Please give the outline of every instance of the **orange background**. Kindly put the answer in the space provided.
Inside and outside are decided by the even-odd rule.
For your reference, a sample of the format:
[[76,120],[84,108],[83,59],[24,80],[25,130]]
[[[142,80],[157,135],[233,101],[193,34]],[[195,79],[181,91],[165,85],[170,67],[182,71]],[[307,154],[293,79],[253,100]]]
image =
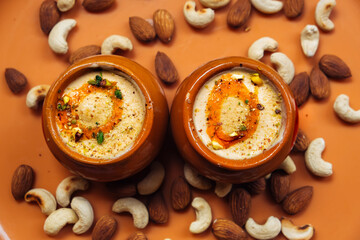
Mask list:
[[[291,217],[298,225],[312,223],[316,229],[315,239],[359,239],[360,206],[359,202],[360,170],[360,158],[357,152],[360,138],[360,124],[352,125],[346,124],[336,117],[332,109],[333,102],[338,94],[345,93],[350,96],[350,103],[354,109],[360,109],[360,71],[359,67],[360,57],[360,1],[356,0],[339,1],[330,17],[335,22],[335,30],[329,33],[321,32],[319,49],[315,57],[310,59],[306,58],[301,51],[299,36],[301,31],[306,24],[314,24],[314,12],[317,1],[306,1],[303,14],[298,19],[288,20],[281,12],[272,16],[265,15],[253,10],[248,24],[250,31],[228,29],[226,22],[226,16],[229,6],[216,11],[214,22],[204,30],[194,30],[184,20],[182,9],[185,1],[153,0],[118,1],[110,10],[97,14],[86,12],[79,1],[71,11],[62,15],[62,19],[73,18],[77,20],[77,27],[68,35],[69,53],[88,44],[100,44],[108,35],[117,34],[129,37],[133,42],[134,50],[125,56],[138,62],[155,74],[154,59],[157,51],[163,51],[172,59],[182,80],[199,66],[213,59],[233,55],[246,56],[248,48],[253,41],[264,36],[272,37],[278,41],[280,51],[288,55],[293,61],[296,67],[296,73],[304,71],[309,72],[323,54],[328,53],[338,55],[348,64],[352,71],[353,77],[344,81],[331,81],[331,95],[327,100],[317,101],[312,98],[299,110],[300,125],[311,139],[322,137],[326,140],[326,149],[322,157],[333,164],[334,174],[327,178],[313,177],[305,168],[303,154],[292,154],[298,169],[291,177],[291,190],[307,184],[315,187],[312,201],[306,210]],[[30,164],[36,172],[35,187],[43,187],[54,193],[58,183],[70,173],[57,162],[48,149],[43,138],[41,126],[41,116],[28,109],[25,104],[26,91],[37,84],[51,84],[67,67],[69,54],[62,56],[55,55],[48,46],[46,36],[40,31],[38,12],[41,1],[10,0],[0,2],[0,70],[3,74],[6,67],[13,67],[24,73],[29,80],[28,89],[15,96],[8,88],[3,77],[0,89],[1,122],[0,129],[0,224],[11,239],[50,239],[42,230],[45,217],[36,205],[15,201],[11,195],[10,188],[12,173],[19,164]],[[158,40],[148,44],[138,42],[129,30],[128,17],[133,16],[151,18],[154,11],[160,8],[165,8],[174,16],[176,27],[176,32],[170,44],[164,44]],[[209,230],[199,235],[193,235],[188,230],[188,226],[196,217],[191,207],[183,212],[175,212],[170,208],[170,219],[166,225],[156,225],[151,222],[144,231],[150,239],[215,239]],[[102,188],[102,184],[94,183],[90,191],[76,193],[89,199],[93,205],[96,220],[106,213],[115,216],[120,226],[114,239],[124,239],[135,230],[130,216],[111,213],[111,206],[115,200]],[[171,140],[165,147],[160,157],[166,165],[166,178],[163,189],[168,205],[171,180],[182,173],[182,160],[178,157]],[[265,221],[270,214],[279,217],[286,215],[272,200],[268,193],[263,193],[252,198],[252,205],[250,216],[260,223]],[[194,190],[192,196],[204,196],[213,208],[213,217],[231,217],[225,200],[217,198],[213,193]],[[91,232],[76,237],[71,231],[71,227],[67,227],[54,239],[90,239]],[[164,86],[168,101],[171,103],[178,84],[170,87]],[[269,55],[265,55],[264,62],[269,63]],[[285,239],[281,235],[277,239]]]

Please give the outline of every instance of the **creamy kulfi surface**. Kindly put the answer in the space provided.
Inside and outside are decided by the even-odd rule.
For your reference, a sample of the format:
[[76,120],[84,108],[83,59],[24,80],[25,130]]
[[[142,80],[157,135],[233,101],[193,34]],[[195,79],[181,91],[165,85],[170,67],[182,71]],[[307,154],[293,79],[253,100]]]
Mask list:
[[229,159],[241,160],[253,157],[270,148],[282,139],[284,124],[283,102],[281,94],[265,76],[249,69],[245,68],[234,68],[234,69],[224,72],[215,76],[210,79],[202,86],[197,94],[193,107],[193,120],[197,134],[201,140],[211,151],[220,156]]
[[70,149],[85,156],[93,158],[98,161],[102,161],[120,156],[128,151],[133,145],[142,129],[146,113],[145,99],[141,91],[134,81],[130,77],[109,71],[98,71],[86,73],[69,84],[63,92],[59,91],[58,93],[57,114],[56,118],[59,132],[62,139]]

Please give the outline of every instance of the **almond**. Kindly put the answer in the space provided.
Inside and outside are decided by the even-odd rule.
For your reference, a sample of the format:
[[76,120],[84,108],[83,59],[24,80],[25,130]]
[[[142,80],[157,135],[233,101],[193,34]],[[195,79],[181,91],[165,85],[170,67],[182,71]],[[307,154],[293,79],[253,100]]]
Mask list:
[[191,200],[191,190],[188,184],[185,180],[184,177],[180,176],[173,181],[171,188],[171,204],[174,210],[182,210],[186,208],[189,204]]
[[154,28],[157,35],[162,42],[166,43],[170,42],[173,36],[175,28],[175,24],[172,16],[168,11],[163,9],[160,9],[154,12],[153,16]]
[[313,193],[313,187],[311,186],[305,186],[300,188],[299,188],[288,194],[282,203],[282,207],[285,212],[289,214],[295,214],[299,212],[305,208],[309,203],[312,197]]
[[115,232],[117,228],[117,223],[116,219],[110,216],[104,215],[106,216],[103,216],[97,221],[95,226],[92,232],[92,240],[107,240],[111,239]]
[[117,181],[113,182],[110,182],[106,183],[106,186],[109,191],[115,196],[118,198],[129,197],[135,196],[137,192],[136,185],[136,184],[131,182]]
[[251,205],[251,198],[250,194],[244,189],[242,188],[238,188],[233,190],[230,196],[229,201],[230,209],[234,222],[240,226],[243,226],[246,222],[249,217],[249,213]]
[[227,219],[217,218],[219,219],[215,219],[212,225],[212,232],[217,239],[222,240],[235,240],[248,239],[248,235],[247,234],[242,228],[232,221]]
[[261,178],[256,180],[245,184],[244,186],[247,191],[252,195],[254,195],[258,194],[262,192],[266,189],[266,182],[265,178]]
[[312,70],[310,74],[310,89],[311,93],[314,97],[318,99],[322,99],[327,98],[330,94],[330,83],[328,79],[324,73],[320,70],[318,66],[315,66]]
[[238,0],[230,9],[227,16],[227,23],[230,27],[237,28],[241,27],[242,26],[246,23],[250,16],[251,12],[251,5],[249,0]]
[[334,55],[325,55],[320,59],[319,64],[320,69],[328,76],[328,77],[336,79],[340,79],[347,78],[352,76],[351,72],[349,68],[343,60],[338,57]]
[[148,239],[145,234],[139,231],[135,232],[128,237],[127,240],[146,240]]
[[116,0],[84,0],[82,4],[85,9],[90,12],[99,12],[107,9],[111,7],[115,1]]
[[270,188],[271,194],[276,203],[280,203],[286,196],[289,192],[290,188],[290,175],[285,172],[286,171],[280,170],[276,170],[271,174],[270,183]]
[[56,1],[52,0],[47,0],[43,1],[40,7],[39,15],[40,21],[40,26],[43,32],[47,35],[48,35],[51,30],[56,23],[60,20],[60,12],[57,7]]
[[300,151],[302,152],[306,150],[307,149],[310,142],[308,138],[302,129],[299,128],[298,131],[294,146],[294,148],[296,151]]
[[294,18],[300,15],[301,15],[302,12],[304,7],[304,0],[284,0],[284,3],[283,8],[285,16],[289,18]]
[[166,84],[171,84],[175,83],[178,79],[178,73],[172,61],[171,60],[165,53],[158,51],[156,55],[155,62],[155,69],[158,77]]
[[11,185],[11,190],[13,197],[17,200],[23,199],[25,194],[32,188],[34,180],[34,172],[32,168],[30,166],[26,165],[21,165],[19,166],[18,166],[13,175]]
[[289,85],[290,89],[291,89],[298,107],[299,106],[300,106],[307,101],[310,92],[309,91],[310,87],[309,80],[310,82],[308,74],[306,72],[302,72],[298,74],[297,74]]
[[72,64],[79,60],[90,56],[97,55],[101,54],[101,47],[96,45],[87,45],[89,46],[85,46],[78,49],[71,54],[69,60],[70,64]]
[[5,71],[5,79],[11,91],[16,94],[22,91],[27,85],[27,78],[22,73],[17,70],[13,68],[6,68]]
[[140,17],[130,17],[129,20],[129,25],[132,32],[135,37],[139,40],[144,42],[148,42],[151,41],[155,39],[156,35],[155,31],[153,27],[149,22],[144,19]]
[[156,193],[150,197],[148,204],[149,217],[153,222],[162,224],[168,222],[169,212],[162,194],[161,192],[158,192]]

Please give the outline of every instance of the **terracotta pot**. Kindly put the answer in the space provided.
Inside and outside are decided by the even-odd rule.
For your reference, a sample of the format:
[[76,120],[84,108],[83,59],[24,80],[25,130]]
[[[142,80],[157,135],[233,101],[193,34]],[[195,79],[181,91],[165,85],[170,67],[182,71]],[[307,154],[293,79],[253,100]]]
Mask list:
[[[87,58],[79,61],[69,67],[52,85],[45,99],[43,107],[43,130],[47,145],[57,160],[72,172],[85,178],[97,181],[112,181],[126,178],[138,172],[146,167],[157,155],[162,145],[167,127],[169,115],[168,108],[163,89],[152,74],[146,69],[137,63],[123,57],[110,55],[100,55]],[[68,84],[83,74],[90,71],[99,69],[112,70],[117,70],[122,72],[131,77],[136,83],[144,96],[147,105],[146,109],[145,118],[142,129],[130,150],[118,157],[102,162],[97,161],[73,151],[64,144],[59,134],[55,117],[58,98],[57,94],[59,90],[64,90]]]
[[[258,61],[242,57],[228,57],[212,61],[200,67],[188,76],[181,84],[176,94],[171,111],[171,127],[174,138],[179,151],[183,158],[188,162],[203,175],[216,181],[235,183],[241,183],[255,180],[271,172],[277,168],[290,152],[294,143],[296,137],[298,126],[298,113],[294,98],[289,88],[275,70],[268,66]],[[192,120],[193,106],[196,97],[199,90],[212,76],[235,67],[243,67],[254,70],[266,76],[280,92],[283,98],[286,118],[284,131],[282,140],[269,149],[260,154],[248,159],[240,160],[234,160],[221,157],[217,155],[207,148],[200,139],[196,131]]]

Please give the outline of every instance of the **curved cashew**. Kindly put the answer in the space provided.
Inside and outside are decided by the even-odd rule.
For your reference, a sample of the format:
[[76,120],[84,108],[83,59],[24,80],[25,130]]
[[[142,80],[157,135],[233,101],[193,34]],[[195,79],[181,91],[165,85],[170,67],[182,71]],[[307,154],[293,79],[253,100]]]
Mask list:
[[44,229],[45,233],[51,236],[55,236],[66,224],[73,224],[77,222],[78,218],[76,214],[73,209],[67,208],[60,208],[55,211],[49,215],[45,221],[44,225]]
[[283,234],[287,239],[296,240],[307,240],[311,239],[314,233],[314,229],[312,225],[310,224],[305,225],[300,227],[293,224],[293,223],[290,219],[284,218],[281,219],[282,228],[281,230]]
[[200,0],[200,3],[205,7],[211,8],[213,9],[217,9],[225,6],[230,3],[231,0]]
[[296,166],[294,162],[290,156],[287,156],[285,160],[282,162],[278,168],[281,169],[283,169],[286,173],[291,174],[296,171]]
[[293,63],[285,54],[279,52],[271,54],[270,59],[271,62],[277,67],[277,71],[281,77],[282,77],[285,82],[285,83],[290,84],[294,77],[295,73],[295,68]]
[[48,215],[49,215],[56,210],[56,206],[57,206],[55,198],[50,192],[45,189],[39,188],[35,188],[30,190],[25,194],[24,198],[26,202],[29,202],[36,201],[39,206],[40,207],[43,214]]
[[207,190],[211,188],[212,186],[212,181],[203,176],[199,175],[199,173],[192,167],[189,164],[185,163],[184,166],[184,176],[188,183],[192,186],[198,189],[203,190]]
[[251,0],[252,5],[259,11],[266,14],[272,14],[280,11],[283,7],[283,3],[279,1],[273,0]]
[[57,0],[57,5],[58,9],[62,12],[65,12],[71,9],[75,4],[75,0]]
[[302,30],[301,35],[301,43],[302,49],[304,53],[307,57],[313,57],[315,54],[317,50],[319,42],[319,36],[320,36],[318,28],[314,25],[306,25],[304,29]]
[[210,24],[214,19],[215,14],[213,10],[210,8],[202,9],[197,11],[195,10],[196,4],[194,1],[187,1],[184,6],[183,12],[186,20],[190,25],[196,28],[204,28]]
[[191,233],[198,234],[204,232],[210,225],[212,221],[212,217],[211,208],[210,206],[205,199],[200,197],[195,197],[192,202],[192,206],[195,210],[196,216],[196,221],[193,221],[190,225],[189,229]]
[[109,55],[113,54],[116,50],[116,49],[120,49],[124,51],[128,51],[127,50],[131,51],[133,48],[133,46],[131,40],[126,37],[118,35],[111,35],[103,41],[101,48],[101,54],[105,55]]
[[56,192],[56,199],[59,205],[63,207],[67,207],[70,203],[70,198],[73,193],[74,192],[78,190],[87,190],[89,186],[89,182],[81,177],[77,176],[71,176],[62,180],[58,186]]
[[65,19],[63,20],[58,22],[52,29],[49,34],[48,39],[48,43],[50,47],[55,53],[62,54],[66,54],[68,50],[68,44],[66,40],[67,37],[69,32],[76,26],[76,20],[72,19]]
[[264,240],[268,239],[272,239],[274,238],[280,233],[281,229],[281,223],[279,219],[275,217],[271,216],[270,216],[264,225],[260,225],[258,224],[251,218],[248,219],[245,225],[246,230],[249,234],[250,235],[256,239],[264,239]]
[[337,115],[343,120],[347,122],[353,123],[357,123],[360,122],[360,110],[358,110],[356,111],[349,106],[349,98],[347,95],[343,94],[340,94],[336,99],[334,103],[333,108]]
[[71,202],[71,207],[75,212],[79,219],[75,224],[72,229],[75,234],[80,234],[84,233],[92,226],[94,218],[93,208],[88,200],[82,197],[74,197]]
[[217,182],[216,183],[214,191],[217,196],[222,198],[223,197],[224,197],[230,192],[232,188],[232,184],[231,183],[227,183]]
[[260,60],[264,55],[264,51],[268,51],[273,52],[277,51],[278,45],[277,41],[272,38],[268,37],[262,37],[254,42],[250,47],[248,51],[248,57],[256,60]]
[[322,177],[326,177],[332,175],[333,171],[332,170],[332,164],[323,160],[321,157],[322,152],[325,148],[325,142],[323,138],[318,138],[314,140],[309,144],[308,148],[305,153],[305,160],[307,168],[315,175]]
[[336,5],[336,1],[334,0],[319,0],[319,2],[317,4],[315,12],[315,20],[317,24],[322,30],[326,31],[330,31],[334,29],[334,24],[329,18],[330,15],[332,10]]
[[41,106],[41,104],[46,96],[50,87],[50,85],[39,85],[30,89],[27,95],[26,100],[26,106],[34,110],[38,110]]
[[112,211],[118,213],[124,212],[128,212],[132,215],[133,219],[134,226],[137,228],[142,229],[146,227],[149,221],[149,216],[148,211],[145,205],[140,201],[134,198],[129,197],[127,198],[121,198],[119,199],[114,203],[112,207]]
[[158,190],[162,183],[165,176],[165,170],[163,166],[160,162],[155,161],[151,164],[151,168],[149,174],[142,180],[137,184],[138,193],[142,195],[148,195],[153,193]]

